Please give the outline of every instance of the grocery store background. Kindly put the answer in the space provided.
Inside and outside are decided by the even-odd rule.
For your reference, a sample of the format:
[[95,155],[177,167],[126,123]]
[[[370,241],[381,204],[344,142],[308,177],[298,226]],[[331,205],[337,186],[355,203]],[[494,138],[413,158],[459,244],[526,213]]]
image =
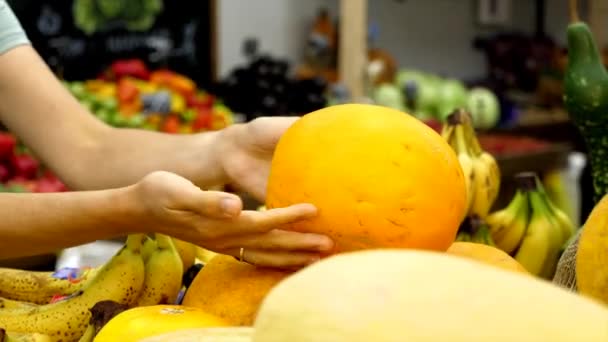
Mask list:
[[[390,51],[401,65],[435,71],[461,78],[471,78],[482,77],[485,72],[485,61],[483,53],[472,48],[472,40],[475,36],[500,31],[516,31],[533,35],[537,29],[537,6],[538,0],[511,0],[511,15],[504,27],[496,28],[484,27],[476,23],[476,0],[374,0],[368,2],[368,20],[380,27],[376,44]],[[328,8],[335,15],[339,14],[338,0],[263,0],[259,1],[219,0],[218,5],[218,39],[219,75],[225,75],[234,67],[243,61],[240,55],[240,41],[254,35],[260,38],[264,49],[273,54],[287,57],[291,60],[298,60],[311,23],[321,6]],[[568,19],[566,0],[545,0],[544,5],[544,32],[561,45],[565,44],[565,29]],[[608,25],[602,25],[604,29],[608,32]]]
[[[34,46],[71,91],[101,119],[115,126],[137,127],[179,134],[187,134],[223,128],[237,120],[250,120],[261,115],[300,115],[331,104],[363,100],[350,98],[340,75],[340,63],[358,56],[339,55],[340,41],[351,40],[353,31],[339,31],[345,0],[210,0],[202,1],[131,0],[59,1],[9,0]],[[494,112],[476,113],[481,144],[498,158],[503,174],[504,191],[495,206],[502,206],[512,194],[508,191],[514,174],[521,171],[535,171],[542,175],[555,198],[577,223],[590,212],[592,189],[582,141],[563,108],[561,79],[566,61],[565,43],[568,9],[566,0],[369,0],[364,14],[368,64],[365,71],[375,79],[366,79],[364,101],[406,110],[437,129],[450,108],[466,103],[472,89],[480,87],[492,94],[477,92],[474,100],[485,105],[497,98],[498,104]],[[120,72],[140,66],[144,64],[146,76],[165,83],[182,77],[196,81],[198,97],[187,100],[170,93],[164,106],[162,97],[148,96],[141,82],[136,84],[142,97],[128,103],[116,92],[129,85],[118,81]],[[608,37],[608,25],[597,24],[608,17],[605,1],[583,0],[581,13],[590,20],[599,45],[603,48]],[[54,191],[62,188],[44,178],[44,186],[25,184],[29,191]],[[274,70],[270,76],[265,74],[268,68]]]

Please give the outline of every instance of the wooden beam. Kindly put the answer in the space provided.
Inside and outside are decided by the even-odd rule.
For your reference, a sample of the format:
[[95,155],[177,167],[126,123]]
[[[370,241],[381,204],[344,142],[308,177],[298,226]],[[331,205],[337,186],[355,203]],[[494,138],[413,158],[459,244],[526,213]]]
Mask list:
[[350,91],[353,102],[359,102],[364,96],[365,67],[367,62],[367,0],[340,0],[340,26],[339,49],[339,73],[340,79]]
[[589,22],[590,28],[593,33],[596,40],[599,48],[602,49],[605,47],[606,43],[605,26],[608,19],[608,1],[604,0],[589,0],[588,6],[589,14]]

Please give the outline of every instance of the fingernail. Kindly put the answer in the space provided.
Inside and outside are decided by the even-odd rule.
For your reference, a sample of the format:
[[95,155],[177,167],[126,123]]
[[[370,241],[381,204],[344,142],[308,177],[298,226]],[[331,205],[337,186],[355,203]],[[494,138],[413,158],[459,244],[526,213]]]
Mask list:
[[240,205],[239,201],[231,197],[226,197],[221,199],[220,204],[220,209],[226,217],[232,217],[237,216],[240,210]]

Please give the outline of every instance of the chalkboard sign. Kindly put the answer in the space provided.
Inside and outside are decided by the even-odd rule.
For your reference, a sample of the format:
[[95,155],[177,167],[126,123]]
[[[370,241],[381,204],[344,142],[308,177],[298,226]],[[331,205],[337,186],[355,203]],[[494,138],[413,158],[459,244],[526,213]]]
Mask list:
[[80,80],[94,78],[115,60],[125,58],[141,58],[152,68],[166,67],[191,77],[202,87],[210,85],[213,80],[213,39],[214,7],[213,0],[45,0],[8,0],[9,4],[19,19],[33,45],[53,70],[68,80]]

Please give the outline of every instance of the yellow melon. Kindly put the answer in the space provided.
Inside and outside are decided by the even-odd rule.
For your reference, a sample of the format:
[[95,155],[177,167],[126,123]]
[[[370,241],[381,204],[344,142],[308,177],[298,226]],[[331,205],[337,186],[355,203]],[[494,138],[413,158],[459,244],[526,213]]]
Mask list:
[[122,312],[110,320],[99,332],[93,341],[98,342],[135,342],[147,337],[179,330],[193,328],[223,327],[228,326],[227,322],[216,316],[208,313],[201,309],[183,306],[173,305],[158,305],[154,306],[146,306],[133,308]]
[[185,295],[183,302],[184,305],[200,308],[223,319],[230,324],[236,326],[248,326],[252,325],[260,304],[269,291],[278,283],[292,273],[287,271],[258,267],[244,262],[240,262],[231,256],[219,254],[210,260],[196,276]]
[[262,304],[254,325],[253,342],[303,342],[318,341],[381,342],[405,341],[426,342],[448,341],[453,342],[487,342],[539,341],[568,342],[576,341],[595,342],[608,342],[608,308],[595,301],[564,290],[543,280],[439,252],[385,249],[354,252],[332,256],[302,270],[281,282],[270,292]]
[[335,243],[334,253],[382,247],[417,248],[445,251],[453,242],[465,211],[466,193],[463,173],[454,151],[440,135],[413,116],[387,107],[358,104],[349,104],[328,107],[305,115],[288,128],[279,141],[272,160],[265,206],[270,209],[299,203],[313,203],[319,210],[318,215],[310,220],[300,221],[284,228],[296,231],[318,233],[329,236]]
[[500,268],[512,271],[530,274],[518,261],[505,252],[495,247],[478,243],[457,241],[453,243],[448,249],[446,253],[453,255],[467,258],[491,265]]

